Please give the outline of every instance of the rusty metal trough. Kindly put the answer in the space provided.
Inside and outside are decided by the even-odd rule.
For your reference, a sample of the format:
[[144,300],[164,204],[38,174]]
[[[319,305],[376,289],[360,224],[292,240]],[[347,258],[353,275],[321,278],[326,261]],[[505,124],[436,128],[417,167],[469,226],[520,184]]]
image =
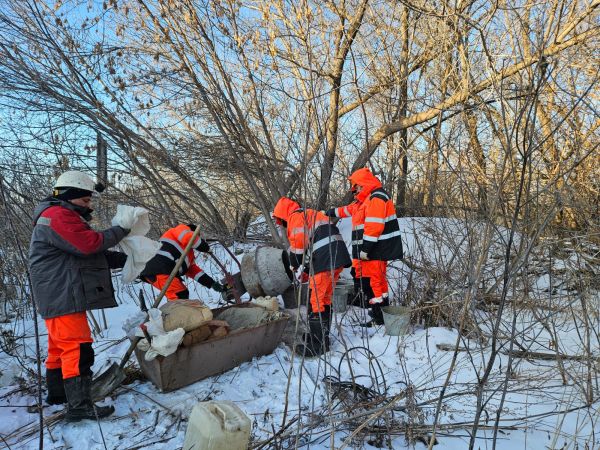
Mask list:
[[[136,348],[135,353],[142,371],[161,392],[169,392],[211,376],[225,372],[255,357],[271,353],[279,343],[289,317],[282,317],[252,328],[232,329],[228,335],[197,343],[189,347],[179,347],[175,353],[166,357],[159,356],[151,361],[144,360],[145,352]],[[231,308],[261,308],[248,303],[213,309],[215,319],[222,312]]]

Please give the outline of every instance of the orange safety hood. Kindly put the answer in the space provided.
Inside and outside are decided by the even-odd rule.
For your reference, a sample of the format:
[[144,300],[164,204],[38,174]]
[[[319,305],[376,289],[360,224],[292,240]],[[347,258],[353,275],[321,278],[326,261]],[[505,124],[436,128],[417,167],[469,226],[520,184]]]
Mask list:
[[355,185],[363,186],[363,190],[356,196],[357,200],[362,202],[369,196],[372,191],[378,188],[382,187],[382,185],[378,178],[371,173],[370,169],[365,167],[357,170],[350,175],[349,179],[352,187]]
[[275,206],[272,216],[275,218],[287,221],[292,212],[300,209],[300,205],[295,201],[289,198],[285,197],[281,197]]

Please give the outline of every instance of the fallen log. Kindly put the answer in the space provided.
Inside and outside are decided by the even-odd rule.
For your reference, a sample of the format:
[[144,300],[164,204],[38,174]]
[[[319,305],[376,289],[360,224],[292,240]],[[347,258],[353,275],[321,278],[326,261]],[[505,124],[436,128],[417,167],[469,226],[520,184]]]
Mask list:
[[[547,353],[527,351],[517,350],[511,350],[509,351],[506,350],[498,352],[505,355],[510,355],[517,358],[526,359],[555,360],[569,360],[586,362],[590,360],[597,362],[600,362],[600,356],[570,355],[558,353]],[[451,344],[436,344],[436,346],[439,350],[446,351],[454,351],[465,352],[475,350],[475,348],[457,347]]]

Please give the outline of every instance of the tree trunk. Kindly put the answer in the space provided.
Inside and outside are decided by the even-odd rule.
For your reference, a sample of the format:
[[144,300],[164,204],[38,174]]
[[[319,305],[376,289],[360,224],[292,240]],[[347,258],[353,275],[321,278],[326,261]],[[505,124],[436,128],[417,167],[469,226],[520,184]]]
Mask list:
[[[408,90],[408,70],[409,48],[409,35],[408,31],[409,23],[409,9],[405,6],[402,13],[401,22],[401,28],[402,46],[400,76],[399,99],[399,107],[398,118],[403,121],[407,116]],[[408,167],[408,129],[405,128],[399,131],[399,143],[398,141],[399,150],[400,172],[398,178],[396,202],[396,212],[398,216],[405,216],[407,208],[406,190]]]

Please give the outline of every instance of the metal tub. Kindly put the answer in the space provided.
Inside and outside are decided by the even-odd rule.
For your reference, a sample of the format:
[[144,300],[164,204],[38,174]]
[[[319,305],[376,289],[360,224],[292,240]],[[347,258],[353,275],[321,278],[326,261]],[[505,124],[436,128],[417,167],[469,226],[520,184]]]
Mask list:
[[[144,360],[145,352],[136,348],[135,353],[142,371],[147,378],[162,392],[169,392],[211,376],[225,372],[244,362],[250,361],[253,357],[269,354],[276,348],[279,343],[289,317],[285,316],[256,327],[233,330],[226,336],[207,340],[188,347],[181,347],[173,354],[166,357],[159,356],[151,361]],[[215,316],[226,309],[233,308],[260,308],[247,303],[212,310]]]

